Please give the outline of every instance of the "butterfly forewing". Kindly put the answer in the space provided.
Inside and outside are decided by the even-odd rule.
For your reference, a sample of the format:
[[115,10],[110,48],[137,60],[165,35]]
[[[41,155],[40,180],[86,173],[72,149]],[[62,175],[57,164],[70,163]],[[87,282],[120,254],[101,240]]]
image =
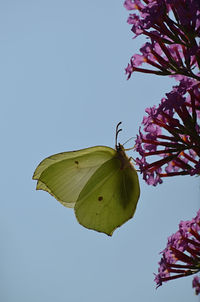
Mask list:
[[44,160],[37,168],[34,174],[33,178],[38,180],[37,189],[45,190],[51,194],[59,201],[64,205],[69,207],[73,207],[77,199],[79,194],[87,182],[98,168],[105,162],[112,158],[117,152],[113,149],[108,147],[98,146],[90,148],[77,151],[67,152],[54,155]]

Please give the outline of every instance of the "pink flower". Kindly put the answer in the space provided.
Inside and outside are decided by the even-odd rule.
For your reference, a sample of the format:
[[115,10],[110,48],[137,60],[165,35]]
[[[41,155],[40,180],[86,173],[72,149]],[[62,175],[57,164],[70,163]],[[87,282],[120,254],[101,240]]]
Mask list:
[[200,294],[200,280],[199,276],[195,276],[192,283],[192,287],[195,288],[195,293],[196,295]]

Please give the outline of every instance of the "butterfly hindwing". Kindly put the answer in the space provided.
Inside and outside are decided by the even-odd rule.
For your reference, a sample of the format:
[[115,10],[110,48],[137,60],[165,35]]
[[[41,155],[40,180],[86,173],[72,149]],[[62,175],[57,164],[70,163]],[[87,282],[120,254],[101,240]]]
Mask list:
[[116,156],[105,163],[93,174],[80,193],[75,206],[75,213],[79,223],[88,228],[111,235],[115,229],[131,218],[133,217],[139,196],[139,186],[137,174],[132,165],[128,165],[126,168],[122,169],[120,161]]

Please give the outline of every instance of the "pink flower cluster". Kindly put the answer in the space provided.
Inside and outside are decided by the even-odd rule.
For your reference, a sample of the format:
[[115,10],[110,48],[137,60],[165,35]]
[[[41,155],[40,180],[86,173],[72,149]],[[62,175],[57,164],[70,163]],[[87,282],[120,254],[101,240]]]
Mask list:
[[[131,58],[126,70],[129,79],[133,72],[138,72],[151,73],[159,75],[182,76],[187,76],[200,81],[200,74],[195,72],[195,68],[199,68],[200,64],[200,50],[199,46],[200,30],[200,4],[199,0],[143,0],[145,1],[137,0],[126,0],[124,3],[125,8],[134,11],[134,13],[130,14],[127,22],[132,25],[132,31],[135,35],[134,37],[141,35],[145,35],[150,41],[146,43],[140,48],[141,54],[134,54]],[[143,63],[147,63],[152,69],[140,68]]]
[[[167,75],[175,78],[180,84],[174,87],[172,91],[163,98],[158,106],[146,109],[147,116],[143,118],[142,127],[139,131],[136,142],[136,149],[140,155],[136,160],[145,181],[149,184],[154,186],[162,182],[164,177],[179,175],[188,175],[200,174],[200,140],[199,131],[200,127],[199,123],[200,111],[200,74],[199,70],[200,64],[200,1],[198,0],[131,0],[127,0],[123,3],[126,9],[134,11],[128,18],[128,23],[132,25],[132,31],[136,37],[140,35],[145,35],[149,40],[140,48],[141,54],[134,54],[131,59],[126,70],[129,79],[134,71],[146,73],[152,73],[158,75]],[[148,69],[139,67],[144,63],[154,68]]]
[[[140,54],[135,54],[131,57],[130,62],[125,70],[128,80],[136,72],[148,73],[157,75],[174,77],[179,84],[173,87],[172,92],[166,93],[166,97],[162,98],[159,105],[146,109],[146,115],[143,119],[136,141],[135,148],[139,155],[136,159],[136,163],[139,167],[147,184],[155,186],[163,182],[163,178],[182,175],[200,175],[200,50],[200,0],[125,0],[124,5],[127,10],[132,11],[129,15],[127,22],[131,25],[135,38],[143,34],[148,40],[140,49]],[[178,231],[168,239],[168,245],[162,253],[162,258],[159,264],[159,269],[155,279],[158,287],[167,281],[194,274],[200,271],[200,209],[196,217],[190,221],[180,222]],[[193,281],[196,294],[200,294],[200,278],[196,276]]]
[[[197,213],[197,216],[190,221],[181,221],[179,225],[179,230],[168,239],[167,247],[165,249],[162,253],[162,257],[159,266],[158,273],[155,278],[157,285],[158,286],[162,285],[163,282],[194,274],[200,271],[200,209]],[[197,277],[193,282],[193,287],[195,287],[196,291],[200,292],[200,285]]]
[[[144,179],[147,183],[154,186],[162,182],[163,177],[179,175],[191,175],[200,174],[200,89],[200,83],[198,83],[194,80],[187,79],[181,81],[179,86],[175,86],[171,92],[166,94],[166,98],[163,98],[160,104],[151,108],[146,109],[147,116],[143,117],[143,133],[140,128],[139,136],[137,136],[135,148],[139,153],[141,157],[136,159],[136,162],[139,166]],[[155,160],[159,155],[160,159]],[[147,159],[151,159],[150,163]]]

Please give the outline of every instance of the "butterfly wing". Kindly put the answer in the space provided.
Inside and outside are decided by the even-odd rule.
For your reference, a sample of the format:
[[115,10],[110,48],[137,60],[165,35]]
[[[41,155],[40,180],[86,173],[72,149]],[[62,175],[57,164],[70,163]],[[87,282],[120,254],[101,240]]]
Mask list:
[[77,219],[79,223],[87,228],[102,232],[111,236],[114,230],[133,217],[139,197],[140,192],[138,178],[136,171],[127,158],[124,160],[128,161],[128,165],[123,167],[122,168],[122,163],[116,156],[102,164],[90,178],[80,193],[74,208]]
[[33,178],[38,181],[36,189],[46,191],[52,195],[60,202],[65,206],[73,208],[79,195],[85,185],[98,168],[104,163],[112,158],[117,153],[114,149],[104,146],[98,146],[89,148],[76,151],[60,153],[49,157],[45,159],[39,164],[34,173]]

